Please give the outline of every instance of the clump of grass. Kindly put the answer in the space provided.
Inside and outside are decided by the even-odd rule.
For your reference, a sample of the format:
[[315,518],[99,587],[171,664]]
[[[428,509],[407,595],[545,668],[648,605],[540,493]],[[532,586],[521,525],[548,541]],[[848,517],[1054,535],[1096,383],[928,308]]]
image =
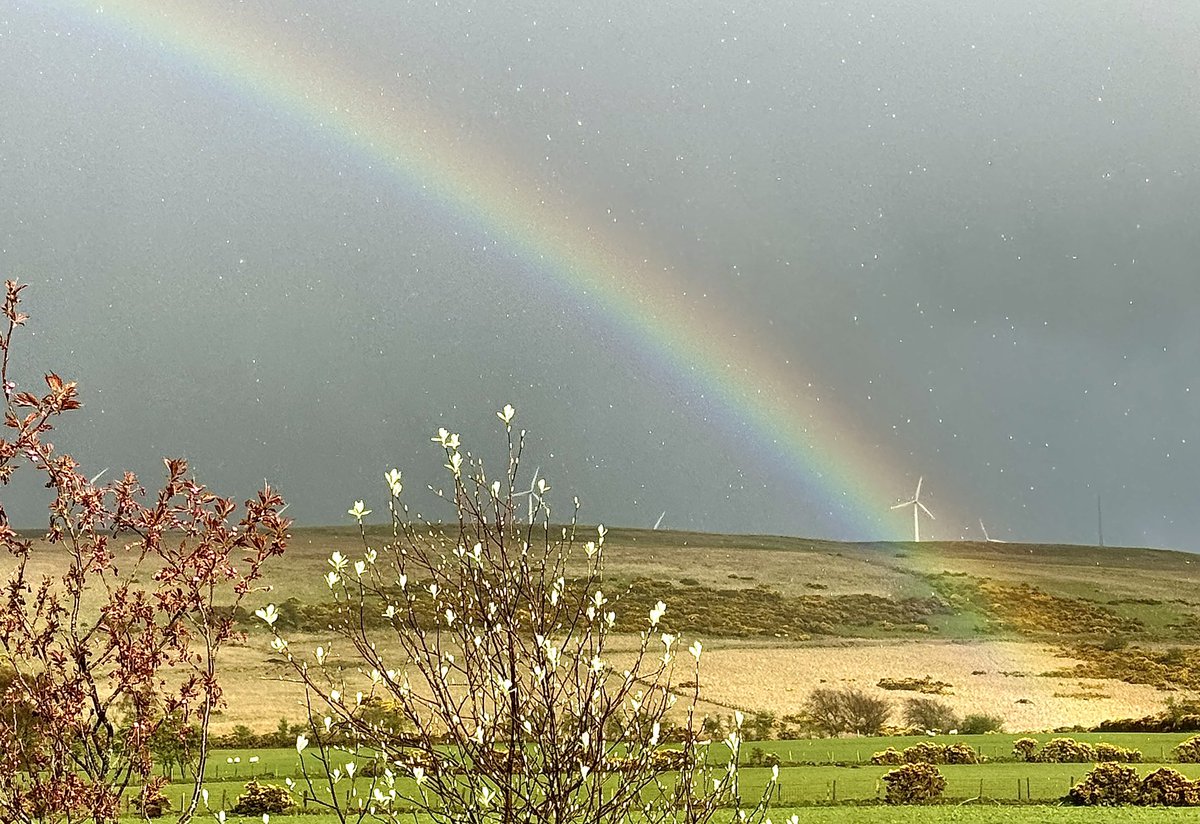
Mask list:
[[878,687],[886,690],[905,691],[910,691],[934,695],[948,694],[953,685],[949,683],[932,679],[929,675],[918,678],[912,677],[895,679],[891,678],[883,678],[877,683]]

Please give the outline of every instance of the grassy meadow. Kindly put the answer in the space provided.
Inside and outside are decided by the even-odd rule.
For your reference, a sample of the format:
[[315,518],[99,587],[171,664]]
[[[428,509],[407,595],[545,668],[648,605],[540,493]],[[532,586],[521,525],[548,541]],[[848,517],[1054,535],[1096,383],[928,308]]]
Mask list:
[[[972,805],[962,808],[983,815],[997,806],[1018,817],[1039,809],[1048,817],[1061,814],[1055,805],[1093,765],[1082,763],[1029,763],[1012,760],[1013,735],[990,734],[975,736],[841,738],[751,742],[741,751],[744,765],[755,748],[779,754],[783,762],[771,808],[782,810],[804,808],[803,820],[856,821],[861,820],[906,821],[911,819],[886,817],[896,810],[879,806],[883,793],[882,776],[892,768],[868,763],[872,753],[891,747],[899,749],[926,741],[967,744],[988,759],[986,764],[938,766],[946,780],[946,803]],[[307,800],[299,759],[294,749],[228,750],[216,752],[207,769],[205,783],[213,810],[231,808],[249,778],[281,785],[288,778],[296,783],[294,796],[307,821],[322,822],[329,817],[320,815],[318,803]],[[1170,759],[1171,750],[1186,734],[1081,733],[1072,737],[1093,743],[1103,741],[1143,752],[1148,763],[1135,765],[1141,775],[1166,765],[1193,779],[1200,778],[1200,764],[1179,764]],[[769,768],[743,766],[740,779],[744,799],[760,798],[770,780]],[[191,785],[177,785],[166,793],[176,806]],[[941,819],[952,808],[943,805],[925,808],[934,822]],[[709,755],[720,764],[729,752],[716,745]],[[983,821],[995,819],[948,817],[950,821]],[[359,790],[369,787],[369,779],[357,779]],[[342,767],[348,757],[337,756],[333,765]],[[325,788],[315,781],[319,797],[327,797]],[[1051,735],[1036,735],[1040,742],[1048,741]],[[859,819],[857,813],[880,817]],[[772,814],[776,822],[787,815]],[[811,815],[829,816],[812,820]]]

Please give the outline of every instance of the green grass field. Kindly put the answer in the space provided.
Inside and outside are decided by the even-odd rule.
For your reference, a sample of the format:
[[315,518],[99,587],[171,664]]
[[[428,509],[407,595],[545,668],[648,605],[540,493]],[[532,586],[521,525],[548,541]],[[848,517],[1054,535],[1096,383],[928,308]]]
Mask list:
[[[1043,824],[1095,824],[1099,822],[1127,822],[1135,824],[1192,824],[1200,820],[1200,811],[1193,809],[1159,808],[1082,808],[1045,805],[1000,805],[983,803],[968,805],[936,805],[917,807],[891,807],[884,805],[787,808],[772,808],[769,818],[776,824],[782,824],[794,813],[803,824]],[[309,815],[298,819],[305,824],[340,824],[334,815]],[[229,816],[226,824],[261,824],[261,818]],[[422,816],[406,817],[402,820],[416,824],[428,824],[429,819]],[[731,815],[718,817],[719,824],[729,824]],[[142,819],[130,817],[121,821],[131,824]]]
[[[842,810],[820,810],[820,805],[877,802],[883,795],[882,777],[890,768],[863,763],[872,753],[890,746],[900,749],[925,740],[965,742],[992,758],[1011,758],[1013,736],[988,735],[929,738],[875,738],[755,742],[745,746],[744,756],[756,748],[779,753],[786,763],[813,762],[800,766],[783,766],[772,806],[805,808],[803,820],[811,820],[810,815],[838,815]],[[945,765],[939,767],[947,781],[945,798],[960,801],[971,799],[992,803],[1036,802],[1053,805],[1092,768],[1092,764],[1039,764],[1007,760],[975,765]],[[206,773],[211,809],[231,809],[249,777],[282,785],[287,777],[296,782],[296,800],[303,808],[305,792],[298,758],[294,749],[216,751]],[[1151,763],[1135,765],[1143,775],[1161,765],[1159,752],[1169,754],[1172,747],[1186,736],[1175,734],[1079,734],[1076,740],[1103,741],[1141,750]],[[743,767],[740,779],[744,798],[760,797],[769,783],[770,769]],[[1167,764],[1193,779],[1200,779],[1200,764]],[[176,808],[190,785],[177,783],[166,791]],[[310,801],[308,811],[316,814],[320,805]],[[368,780],[358,779],[360,789],[369,785]],[[715,762],[723,758],[722,752],[713,752]],[[334,762],[339,766],[346,760],[343,756]],[[307,817],[303,820],[317,822],[323,819]],[[1043,741],[1053,736],[1036,736]]]

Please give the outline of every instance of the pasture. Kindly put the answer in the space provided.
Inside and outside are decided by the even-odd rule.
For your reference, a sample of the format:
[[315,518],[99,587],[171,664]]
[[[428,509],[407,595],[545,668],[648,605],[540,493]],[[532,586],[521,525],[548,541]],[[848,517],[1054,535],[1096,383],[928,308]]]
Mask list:
[[[883,775],[893,768],[868,764],[871,754],[889,747],[900,749],[926,741],[967,744],[989,759],[985,764],[938,766],[947,781],[944,804],[922,807],[931,817],[920,821],[991,821],[985,816],[999,808],[1015,816],[1033,815],[1030,810],[1039,810],[1046,816],[1068,815],[1064,818],[1018,818],[1014,820],[1077,820],[1055,805],[1093,765],[1082,763],[1029,763],[1013,760],[1012,745],[1016,735],[986,735],[972,736],[840,738],[750,742],[741,750],[744,765],[755,748],[780,755],[783,763],[771,808],[782,810],[804,809],[802,821],[909,821],[903,808],[880,807]],[[298,755],[294,749],[244,750],[218,750],[210,762],[205,781],[213,811],[231,808],[249,779],[278,784],[293,780],[299,810],[311,813],[302,820],[315,823],[325,821],[316,802],[308,800]],[[1144,752],[1148,763],[1136,765],[1141,775],[1165,764],[1193,779],[1200,778],[1200,764],[1179,764],[1170,759],[1171,748],[1187,735],[1175,734],[1075,734],[1077,740],[1095,743],[1103,741]],[[744,799],[760,797],[769,781],[769,768],[743,766],[740,779]],[[186,790],[186,785],[177,785],[166,794],[177,805]],[[724,761],[729,751],[715,745],[709,754],[715,763]],[[951,810],[969,811],[977,817],[958,818]],[[369,787],[369,779],[357,778],[357,788]],[[343,768],[347,757],[338,756],[332,764]],[[321,797],[327,797],[319,782],[314,782]],[[775,821],[786,820],[786,815],[771,814]],[[1054,736],[1034,735],[1041,743]]]

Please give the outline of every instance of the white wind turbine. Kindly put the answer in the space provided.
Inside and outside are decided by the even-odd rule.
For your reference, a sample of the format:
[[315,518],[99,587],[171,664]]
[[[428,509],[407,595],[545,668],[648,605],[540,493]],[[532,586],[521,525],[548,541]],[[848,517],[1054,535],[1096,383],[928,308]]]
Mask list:
[[[512,494],[514,499],[524,496],[528,496],[528,513],[529,525],[533,526],[536,509],[541,507],[542,503],[542,494],[547,487],[544,478],[539,486],[538,480],[538,476],[540,472],[540,466],[535,469],[532,477],[531,486],[527,490]],[[535,498],[537,506],[535,508]]]
[[651,530],[657,530],[660,526],[666,514],[666,511],[663,511],[658,518]]
[[998,539],[991,539],[988,534],[983,522],[981,518],[979,522],[982,532],[986,542],[1002,543],[1006,543],[1005,541]]
[[920,502],[919,497],[923,481],[923,477],[920,476],[913,499],[896,505],[890,509],[900,509],[909,506],[913,506],[914,538],[915,543],[920,541],[919,522],[920,512],[922,511],[932,520],[936,520],[932,513],[924,504]]

